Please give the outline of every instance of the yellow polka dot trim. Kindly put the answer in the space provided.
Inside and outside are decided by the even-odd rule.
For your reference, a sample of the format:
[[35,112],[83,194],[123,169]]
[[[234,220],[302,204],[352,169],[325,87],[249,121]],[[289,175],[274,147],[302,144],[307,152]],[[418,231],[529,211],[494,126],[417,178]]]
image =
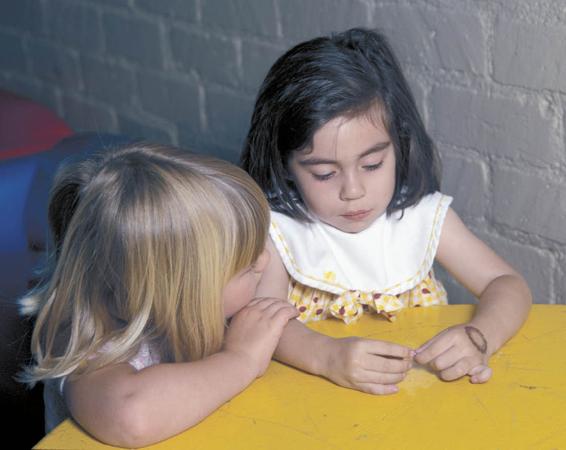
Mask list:
[[391,321],[395,320],[395,314],[404,308],[447,304],[447,295],[442,283],[436,279],[432,269],[425,278],[415,287],[397,295],[386,294],[375,292],[365,292],[350,290],[338,295],[313,288],[292,280],[289,287],[288,299],[300,312],[299,321],[306,322],[322,320],[330,316],[342,320],[347,324],[357,321],[365,311],[379,314]]

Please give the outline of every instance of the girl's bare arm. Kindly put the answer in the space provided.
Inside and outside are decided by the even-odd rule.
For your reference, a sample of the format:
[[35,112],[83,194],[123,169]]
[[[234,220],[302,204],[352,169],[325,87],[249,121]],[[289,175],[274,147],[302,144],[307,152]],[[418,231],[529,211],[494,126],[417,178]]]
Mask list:
[[531,293],[523,277],[481,240],[474,235],[464,224],[453,210],[449,209],[443,229],[437,255],[437,259],[453,276],[479,299],[479,304],[471,323],[481,329],[486,335],[491,353],[495,352],[510,338],[515,334],[527,318],[532,302]]
[[142,447],[168,438],[196,424],[241,391],[265,371],[284,327],[288,320],[298,314],[292,306],[284,302],[269,299],[252,303],[234,316],[227,332],[226,342],[223,350],[202,360],[186,363],[159,364],[137,371],[127,363],[116,364],[70,380],[65,385],[66,402],[74,419],[96,438],[106,443],[123,447]]
[[[530,291],[523,277],[466,227],[454,211],[449,209],[443,228],[437,253],[437,260],[463,285],[478,298],[479,302],[473,318],[469,323],[446,330],[429,341],[420,350],[416,358],[419,363],[432,363],[445,380],[455,379],[467,374],[480,377],[477,382],[487,381],[491,373],[486,371],[475,373],[469,373],[481,359],[481,364],[487,364],[489,357],[517,332],[528,316],[532,300]],[[465,326],[475,327],[485,338],[487,346],[483,354],[480,350],[483,344],[482,339],[475,330],[471,330],[476,346],[466,332]]]
[[[376,340],[356,338],[335,339],[313,331],[297,320],[291,320],[285,327],[274,355],[275,359],[310,373],[323,376],[340,385],[374,394],[390,394],[398,391],[396,384],[402,380],[411,365],[411,349],[397,344]],[[287,299],[289,277],[280,257],[272,242],[269,239],[267,248],[270,253],[270,263],[264,271],[256,295]],[[386,355],[398,357],[393,359],[378,355]]]

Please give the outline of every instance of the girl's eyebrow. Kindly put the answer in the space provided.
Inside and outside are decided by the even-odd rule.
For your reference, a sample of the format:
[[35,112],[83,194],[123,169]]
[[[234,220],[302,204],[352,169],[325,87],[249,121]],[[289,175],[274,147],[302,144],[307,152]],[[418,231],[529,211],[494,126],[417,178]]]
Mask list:
[[[298,162],[302,166],[310,166],[328,164],[337,164],[336,160],[327,159],[319,158],[308,158]],[[376,153],[385,150],[390,144],[390,140],[385,142],[379,143],[373,146],[359,155],[357,159],[361,159],[373,153]]]

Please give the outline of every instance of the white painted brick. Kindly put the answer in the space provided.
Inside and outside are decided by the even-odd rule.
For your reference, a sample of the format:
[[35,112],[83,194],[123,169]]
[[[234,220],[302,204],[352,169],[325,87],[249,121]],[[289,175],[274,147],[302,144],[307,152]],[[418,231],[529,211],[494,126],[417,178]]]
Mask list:
[[340,32],[352,27],[371,25],[370,9],[366,2],[359,0],[278,0],[279,7],[281,14],[281,23],[283,36],[297,42],[333,32]]
[[153,125],[148,125],[147,121],[143,121],[123,115],[118,115],[118,125],[122,133],[124,133],[129,136],[138,139],[146,140],[154,142],[169,144],[173,144],[173,140],[170,133],[161,127]]
[[[160,1],[158,2],[154,0],[135,0],[135,6],[143,11],[158,15],[162,15],[167,17],[192,23],[197,22],[197,0],[174,0]],[[115,4],[117,0],[107,0],[110,2]]]
[[521,23],[510,23],[501,19],[497,24],[495,32],[495,44],[493,56],[494,77],[498,82],[538,89],[551,89],[566,92],[566,27],[549,27],[541,25],[533,25]]
[[107,107],[83,100],[79,98],[74,98],[67,96],[63,96],[63,108],[67,122],[71,125],[72,129],[76,131],[92,131],[109,132],[116,131],[116,122],[113,110]]
[[198,98],[198,85],[164,76],[151,73],[139,73],[138,78],[139,96],[143,109],[160,117],[176,122],[186,122],[194,124],[196,130],[200,121],[200,114]]
[[558,267],[555,273],[555,303],[562,304],[566,304],[566,259],[564,254],[561,254],[562,257],[558,264]]
[[59,114],[61,114],[60,102],[59,103],[57,92],[43,82],[34,79],[28,76],[17,74],[15,76],[6,74],[2,77],[0,77],[0,83],[1,89],[10,91],[33,100],[50,108]]
[[27,73],[27,67],[26,56],[24,52],[22,40],[20,37],[14,34],[10,34],[0,31],[0,56],[0,65],[5,71],[12,72]]
[[100,52],[102,49],[102,32],[99,15],[95,7],[88,5],[84,5],[74,1],[68,0],[51,0],[45,5],[46,9],[45,18],[46,22],[47,36],[58,42],[85,52]]
[[54,83],[68,91],[76,91],[82,89],[81,73],[78,56],[76,53],[65,48],[60,48],[56,45],[48,41],[41,39],[40,40],[32,39],[28,42],[27,48],[32,62],[32,71],[38,79]]
[[551,118],[545,117],[536,105],[521,102],[515,99],[499,98],[491,96],[484,92],[438,87],[433,89],[431,96],[431,117],[434,137],[450,144],[477,149],[486,154],[503,157],[529,160],[538,164],[551,163],[561,158],[562,150],[556,146],[557,139],[555,127]]
[[106,39],[106,51],[110,54],[117,57],[122,57],[142,65],[151,69],[158,69],[163,67],[164,51],[162,46],[160,32],[157,23],[135,16],[127,16],[122,14],[104,13],[102,21]]
[[224,37],[189,32],[178,28],[173,28],[170,33],[170,39],[173,56],[176,67],[187,72],[194,70],[206,81],[210,81],[230,86],[238,85],[239,77],[237,51],[234,41]]
[[412,93],[419,112],[428,129],[428,125],[426,122],[428,115],[426,109],[426,99],[425,88],[421,82],[414,76],[413,72],[405,71],[404,74],[408,83]]
[[42,29],[42,13],[43,9],[41,4],[41,0],[5,0],[0,3],[0,27],[3,26],[11,29],[36,32]]
[[184,148],[206,154],[213,155],[231,162],[235,164],[238,164],[241,148],[230,142],[222,141],[221,137],[212,135],[211,133],[203,133],[197,134],[190,131],[190,129],[182,125],[178,126],[179,144]]
[[208,131],[215,137],[215,141],[227,144],[230,147],[234,147],[241,149],[246,134],[249,127],[253,105],[253,98],[247,96],[243,96],[226,90],[213,88],[206,88],[206,111],[208,127]]
[[269,44],[244,41],[242,48],[242,58],[243,84],[246,88],[252,90],[255,96],[266,75],[269,69],[276,60],[284,51]]
[[533,295],[533,301],[536,303],[548,303],[553,294],[551,288],[553,284],[552,280],[555,264],[554,257],[549,252],[515,242],[511,239],[491,236],[485,239],[486,243],[520,273],[525,279]]
[[206,1],[202,2],[202,21],[204,25],[215,30],[221,30],[225,32],[240,34],[242,33],[260,36],[274,36],[277,28],[277,21],[275,5],[275,0],[224,0],[221,8],[216,1]]
[[485,217],[486,213],[488,197],[487,186],[487,170],[484,163],[475,159],[470,159],[445,151],[442,156],[442,164],[443,168],[442,179],[442,192],[455,197],[452,206],[457,213],[463,218],[469,217],[474,219]]
[[494,220],[527,233],[531,233],[563,244],[566,243],[566,184],[559,180],[555,181],[549,176],[540,176],[505,168],[497,168],[493,174],[494,189],[493,193],[494,209]]
[[84,55],[82,59],[82,70],[86,92],[92,97],[124,109],[132,107],[132,100],[134,93],[135,85],[133,71],[131,70],[109,62],[101,58]]
[[446,11],[441,14],[434,10],[412,6],[389,5],[376,8],[373,24],[385,32],[398,56],[403,61],[452,70],[458,70],[476,73],[484,73],[486,65],[486,37],[479,16],[471,14],[460,14]]

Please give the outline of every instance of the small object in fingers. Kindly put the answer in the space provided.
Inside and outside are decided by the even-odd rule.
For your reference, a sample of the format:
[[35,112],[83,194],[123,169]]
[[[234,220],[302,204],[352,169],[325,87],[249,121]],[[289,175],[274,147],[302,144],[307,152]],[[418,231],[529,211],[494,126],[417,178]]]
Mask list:
[[411,361],[412,359],[412,357],[404,357],[392,355],[379,354],[376,356],[378,356],[382,357],[386,359],[390,359],[404,361]]

